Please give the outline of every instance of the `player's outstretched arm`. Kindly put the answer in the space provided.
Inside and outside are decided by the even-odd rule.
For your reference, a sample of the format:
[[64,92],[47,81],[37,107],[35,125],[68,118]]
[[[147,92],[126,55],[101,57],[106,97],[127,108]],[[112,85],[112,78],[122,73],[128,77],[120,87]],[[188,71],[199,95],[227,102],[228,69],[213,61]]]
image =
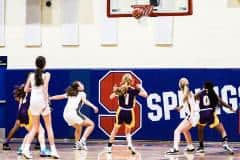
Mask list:
[[109,97],[111,100],[115,98],[117,96],[116,93],[112,93]]
[[230,105],[226,103],[219,97],[218,98],[218,102],[220,106],[223,106],[231,110],[231,111],[235,111],[234,110],[231,105]]
[[111,100],[118,96],[118,95],[120,92],[119,86],[118,88],[116,84],[113,86],[113,90],[109,97]]
[[66,99],[66,97],[67,99],[66,94],[60,94],[62,95],[57,95],[49,97],[49,100],[59,100]]
[[31,88],[30,79],[30,75],[31,75],[30,73],[24,87],[24,92],[26,93],[31,92]]
[[200,95],[203,91],[204,90],[200,91],[194,95],[194,99],[196,100],[200,100]]
[[85,99],[82,99],[84,104],[85,104],[93,109],[95,113],[98,113],[99,110],[98,109],[95,105],[91,103],[88,99],[84,98]]
[[139,84],[138,85],[137,83],[136,88],[140,89],[140,91],[138,95],[143,97],[146,98],[148,97],[148,94],[146,90]]
[[180,106],[176,106],[175,109],[175,111],[176,109],[179,113],[180,111],[184,106],[182,105],[178,105]]

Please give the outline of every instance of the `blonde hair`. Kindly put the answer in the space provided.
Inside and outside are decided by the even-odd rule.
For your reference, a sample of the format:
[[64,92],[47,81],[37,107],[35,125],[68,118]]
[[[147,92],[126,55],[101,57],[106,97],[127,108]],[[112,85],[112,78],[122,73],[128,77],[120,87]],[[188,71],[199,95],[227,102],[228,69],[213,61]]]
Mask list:
[[183,77],[181,79],[180,77],[179,84],[179,88],[182,89],[185,87],[183,86],[189,86],[189,82],[187,78]]
[[126,73],[122,76],[121,83],[119,84],[123,85],[124,84],[131,85],[133,81],[133,78],[131,74],[130,73]]

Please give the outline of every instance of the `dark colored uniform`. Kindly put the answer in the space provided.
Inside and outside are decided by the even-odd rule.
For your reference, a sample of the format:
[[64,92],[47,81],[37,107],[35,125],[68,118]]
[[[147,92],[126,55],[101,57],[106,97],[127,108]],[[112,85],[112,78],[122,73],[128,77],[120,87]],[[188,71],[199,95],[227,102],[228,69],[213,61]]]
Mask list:
[[205,90],[199,94],[199,98],[200,102],[199,101],[200,113],[200,118],[199,125],[200,125],[204,126],[209,125],[210,128],[212,128],[216,127],[219,123],[219,119],[215,112],[215,110],[217,106],[214,103],[213,105],[209,96],[208,97],[208,92]]
[[135,123],[135,119],[134,108],[137,94],[138,95],[140,91],[140,89],[129,87],[124,95],[119,96],[118,99],[119,107],[116,114],[116,125],[120,126],[120,125],[124,124],[131,128],[134,127]]
[[20,104],[17,116],[17,120],[21,121],[20,122],[20,126],[23,127],[27,128],[31,126],[29,125],[32,125],[31,119],[31,115],[28,109],[29,109],[29,98],[27,98],[26,102],[24,102]]

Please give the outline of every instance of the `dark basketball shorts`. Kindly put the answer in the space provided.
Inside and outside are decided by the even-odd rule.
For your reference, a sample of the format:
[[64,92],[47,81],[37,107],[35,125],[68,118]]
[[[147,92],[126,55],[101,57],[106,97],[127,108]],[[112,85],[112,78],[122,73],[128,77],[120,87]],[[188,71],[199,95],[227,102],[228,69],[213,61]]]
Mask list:
[[203,110],[205,111],[200,111],[200,118],[199,125],[204,126],[209,125],[209,128],[214,128],[219,125],[219,119],[216,113],[212,110]]
[[17,117],[17,121],[18,119],[20,123],[20,127],[23,127],[27,129],[27,130],[31,129],[32,125],[32,115],[30,111],[28,110],[27,114],[19,113]]
[[132,128],[134,127],[135,123],[135,117],[134,110],[132,109],[124,109],[119,107],[116,113],[115,126],[116,124],[119,128],[122,124],[125,124],[127,127]]

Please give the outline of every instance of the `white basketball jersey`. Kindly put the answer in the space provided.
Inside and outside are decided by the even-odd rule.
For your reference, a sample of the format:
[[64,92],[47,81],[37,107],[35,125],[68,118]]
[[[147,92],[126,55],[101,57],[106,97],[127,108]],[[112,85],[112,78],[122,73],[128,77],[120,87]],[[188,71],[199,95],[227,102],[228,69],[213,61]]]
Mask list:
[[[31,100],[32,98],[36,99],[34,98],[38,99],[38,98],[42,99],[43,97],[43,85],[37,86],[36,87],[35,75],[33,72],[30,76],[31,91]],[[43,80],[45,76],[45,73],[43,73],[42,76]]]
[[194,95],[191,91],[190,94],[189,93],[188,98],[186,102],[184,103],[183,104],[184,108],[189,110],[189,112],[191,112],[190,109],[193,109],[194,112],[199,112],[200,110],[198,103],[196,102],[194,98]]
[[66,106],[64,110],[64,112],[70,112],[74,111],[74,113],[77,109],[81,109],[79,107],[80,104],[82,107],[83,103],[81,103],[82,99],[85,99],[86,97],[86,93],[84,92],[79,92],[77,96],[68,96],[68,98],[66,94],[66,96],[68,99]]

